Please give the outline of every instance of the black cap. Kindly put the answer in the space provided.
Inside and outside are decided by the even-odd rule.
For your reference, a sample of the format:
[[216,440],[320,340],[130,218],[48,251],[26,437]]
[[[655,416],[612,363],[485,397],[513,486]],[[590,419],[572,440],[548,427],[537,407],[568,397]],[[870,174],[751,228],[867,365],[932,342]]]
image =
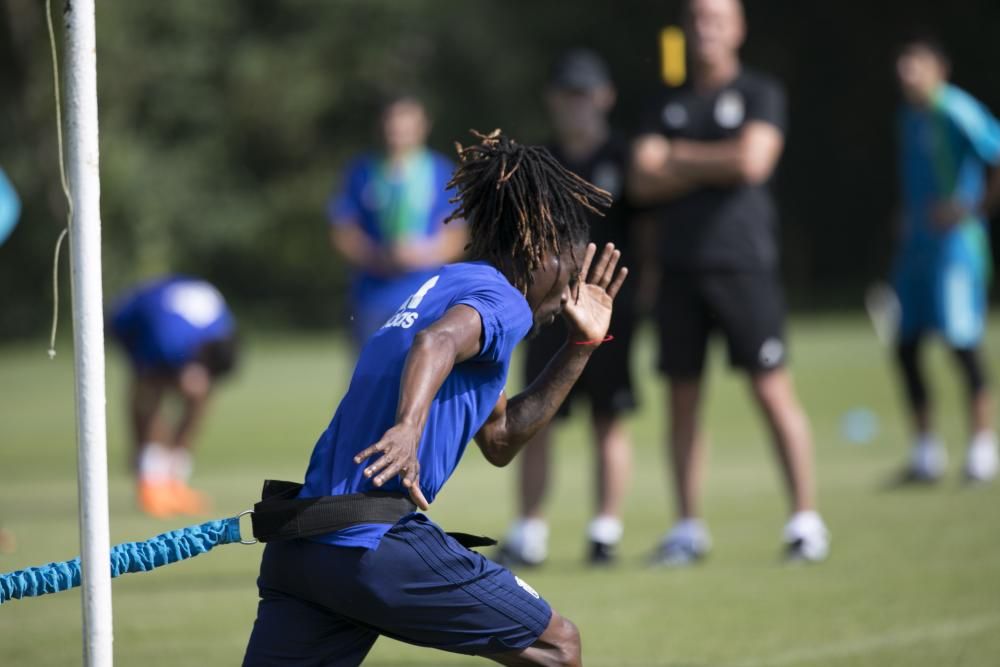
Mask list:
[[587,49],[575,49],[566,52],[556,60],[551,70],[549,84],[556,88],[584,91],[590,90],[612,83],[608,67],[604,60],[595,52]]

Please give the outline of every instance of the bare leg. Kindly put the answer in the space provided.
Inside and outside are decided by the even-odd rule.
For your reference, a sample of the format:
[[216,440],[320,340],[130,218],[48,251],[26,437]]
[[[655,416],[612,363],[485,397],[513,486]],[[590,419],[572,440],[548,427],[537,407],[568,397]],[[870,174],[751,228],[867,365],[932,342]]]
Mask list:
[[202,365],[195,363],[190,363],[182,369],[177,378],[177,388],[184,401],[184,410],[176,428],[172,442],[173,447],[182,448],[190,450],[193,443],[193,438],[203,418],[212,386],[212,379],[208,372]]
[[549,450],[551,438],[551,426],[546,426],[536,434],[520,453],[519,497],[521,518],[530,519],[543,518],[543,505],[547,490],[549,478]]
[[624,499],[632,471],[632,446],[626,429],[622,420],[614,417],[594,415],[593,424],[597,454],[597,500],[596,515],[621,518]]
[[790,375],[784,368],[752,375],[751,382],[754,394],[769,424],[789,493],[793,512],[815,510],[815,489],[813,471],[813,446],[808,420],[797,399]]
[[974,394],[970,400],[970,409],[971,429],[973,435],[986,431],[992,431],[994,428],[994,418],[993,399],[992,394],[989,389],[984,388]]
[[704,448],[698,424],[701,390],[701,382],[698,378],[691,380],[670,380],[670,411],[671,417],[669,442],[673,473],[677,498],[677,510],[680,520],[696,518],[699,513],[698,505],[703,473]]
[[533,645],[520,651],[487,656],[494,661],[507,666],[514,667],[539,665],[546,667],[578,667],[582,665],[581,642],[579,631],[573,623],[553,610],[552,617],[547,628]]
[[161,379],[147,374],[136,374],[133,378],[130,390],[131,419],[133,435],[133,455],[132,464],[134,469],[137,463],[138,455],[144,444],[155,442],[164,442],[166,434],[164,425],[160,416],[160,412],[165,386]]

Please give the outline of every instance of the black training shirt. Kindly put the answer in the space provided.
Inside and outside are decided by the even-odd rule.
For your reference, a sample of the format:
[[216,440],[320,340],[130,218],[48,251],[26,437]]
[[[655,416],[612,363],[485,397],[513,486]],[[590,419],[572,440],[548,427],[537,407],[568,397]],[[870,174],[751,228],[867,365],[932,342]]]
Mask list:
[[629,151],[628,143],[613,134],[602,146],[584,160],[576,161],[568,159],[557,145],[549,145],[549,149],[557,160],[569,170],[600,188],[609,192],[613,198],[612,206],[604,212],[604,216],[589,214],[591,240],[600,247],[608,242],[612,242],[626,254],[629,241],[629,214],[624,192],[625,180]]
[[[776,208],[767,184],[702,187],[656,207],[661,265],[665,268],[683,269],[757,270],[773,268],[777,263]],[[786,99],[782,86],[773,78],[744,68],[733,81],[719,89],[707,92],[696,91],[689,83],[677,88],[664,88],[655,97],[645,113],[640,128],[640,134],[658,133],[670,138],[700,141],[719,141],[735,138],[750,121],[761,121],[774,125],[784,134],[786,130]]]

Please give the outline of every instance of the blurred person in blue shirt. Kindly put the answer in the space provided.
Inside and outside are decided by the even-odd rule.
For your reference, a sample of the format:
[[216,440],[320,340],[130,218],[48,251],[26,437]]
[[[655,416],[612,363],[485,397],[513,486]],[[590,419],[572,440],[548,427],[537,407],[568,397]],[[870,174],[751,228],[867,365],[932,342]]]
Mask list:
[[[112,335],[123,348],[131,362],[132,376],[129,395],[140,509],[155,517],[165,517],[177,514],[201,514],[208,510],[207,498],[187,486],[191,475],[193,438],[202,421],[210,395],[217,381],[232,371],[238,359],[238,345],[234,319],[219,291],[204,280],[185,276],[169,276],[142,284],[118,300],[113,309],[110,324]],[[166,402],[171,393],[179,397],[183,407],[175,423],[168,424]]]
[[21,203],[16,191],[2,169],[0,169],[0,246],[4,243],[10,235],[17,223],[21,212]]
[[380,117],[383,150],[360,155],[347,166],[341,189],[329,202],[330,239],[334,250],[350,264],[353,274],[350,302],[353,335],[359,348],[396,310],[402,302],[432,276],[438,267],[461,257],[468,238],[463,221],[454,221],[445,227],[444,221],[453,210],[446,187],[454,166],[450,160],[425,146],[431,124],[425,106],[415,97],[403,95],[391,98],[382,108]]
[[988,169],[1000,163],[1000,124],[983,104],[948,81],[950,62],[943,48],[934,39],[921,37],[905,43],[897,59],[897,72],[904,99],[898,119],[902,204],[902,225],[894,272],[894,286],[901,304],[897,351],[915,434],[907,475],[914,480],[936,481],[946,470],[946,448],[934,433],[929,396],[919,362],[919,346],[927,334],[938,333],[954,353],[968,390],[971,431],[965,466],[966,478],[979,482],[994,478],[998,470],[997,439],[993,426],[992,401],[980,353],[987,312],[987,285],[991,268],[986,219],[1000,201],[1000,177],[987,178]]

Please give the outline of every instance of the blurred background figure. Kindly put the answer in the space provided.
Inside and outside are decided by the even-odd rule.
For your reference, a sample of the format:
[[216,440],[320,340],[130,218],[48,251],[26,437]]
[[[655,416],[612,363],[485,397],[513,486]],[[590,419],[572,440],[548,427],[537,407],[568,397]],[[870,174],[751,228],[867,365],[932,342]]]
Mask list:
[[[555,157],[571,171],[612,194],[614,203],[604,216],[590,215],[591,239],[601,247],[609,241],[624,249],[623,266],[629,262],[629,209],[622,196],[628,157],[628,143],[611,129],[607,118],[615,103],[616,93],[607,64],[597,53],[583,49],[566,52],[554,63],[545,99],[554,135],[549,147]],[[590,418],[595,448],[596,483],[594,517],[588,528],[588,560],[594,564],[611,563],[623,532],[622,516],[623,502],[631,471],[631,445],[622,417],[637,407],[629,364],[634,324],[632,286],[626,286],[616,300],[610,332],[615,338],[598,349],[557,415],[562,420],[568,416],[573,398],[586,398],[590,405]],[[549,449],[552,437],[551,426],[541,431],[521,454],[519,474],[519,516],[510,529],[501,548],[501,559],[511,565],[541,565],[548,553],[548,531],[543,505],[550,477]],[[531,383],[566,342],[567,332],[561,319],[529,341],[525,361],[525,380]]]
[[[203,419],[214,384],[234,369],[238,356],[238,343],[234,320],[220,292],[207,282],[185,276],[172,276],[143,284],[119,300],[112,314],[111,331],[131,361],[132,376],[129,392],[139,507],[153,517],[166,517],[176,514],[198,515],[208,510],[209,504],[205,496],[188,485],[193,469],[192,452],[194,437]],[[179,397],[182,407],[176,420],[168,419],[167,398],[172,395]]]
[[670,449],[678,503],[678,521],[662,541],[654,560],[661,565],[687,565],[709,553],[711,540],[698,508],[705,445],[699,418],[707,343],[713,329],[720,329],[727,339],[731,364],[747,373],[753,394],[768,423],[790,493],[792,515],[783,531],[788,557],[821,561],[828,553],[828,532],[815,508],[811,432],[785,366],[784,303],[777,272],[776,209],[767,185],[783,150],[786,119],[785,94],[774,79],[741,66],[738,52],[746,36],[743,8],[739,0],[689,0],[684,18],[690,45],[691,77],[683,87],[665,90],[654,99],[634,147],[630,187],[636,201],[659,206],[660,263],[663,271],[659,294],[660,368],[669,379]]
[[353,334],[358,348],[387,321],[402,303],[431,276],[436,268],[462,256],[468,238],[464,224],[443,222],[453,209],[445,188],[454,167],[450,160],[425,146],[431,123],[423,103],[412,95],[392,97],[381,109],[382,151],[363,155],[347,166],[341,190],[329,203],[330,238],[333,248],[350,264],[354,272],[350,298]]
[[902,227],[895,269],[895,287],[901,307],[897,352],[912,422],[914,437],[907,474],[912,480],[934,481],[943,475],[946,465],[946,448],[935,433],[927,387],[918,359],[921,343],[927,333],[938,332],[953,352],[968,391],[970,435],[964,471],[969,480],[986,481],[996,477],[998,465],[997,438],[993,424],[993,408],[980,348],[987,312],[987,283],[990,271],[990,251],[985,219],[1000,203],[1000,170],[987,182],[987,166],[1000,164],[1000,124],[978,100],[948,82],[949,60],[943,48],[932,38],[917,38],[905,43],[897,59],[897,72],[904,99],[899,119],[902,208]]
[[20,216],[21,206],[20,200],[16,191],[4,172],[0,167],[0,246],[4,243],[10,235],[18,221]]

